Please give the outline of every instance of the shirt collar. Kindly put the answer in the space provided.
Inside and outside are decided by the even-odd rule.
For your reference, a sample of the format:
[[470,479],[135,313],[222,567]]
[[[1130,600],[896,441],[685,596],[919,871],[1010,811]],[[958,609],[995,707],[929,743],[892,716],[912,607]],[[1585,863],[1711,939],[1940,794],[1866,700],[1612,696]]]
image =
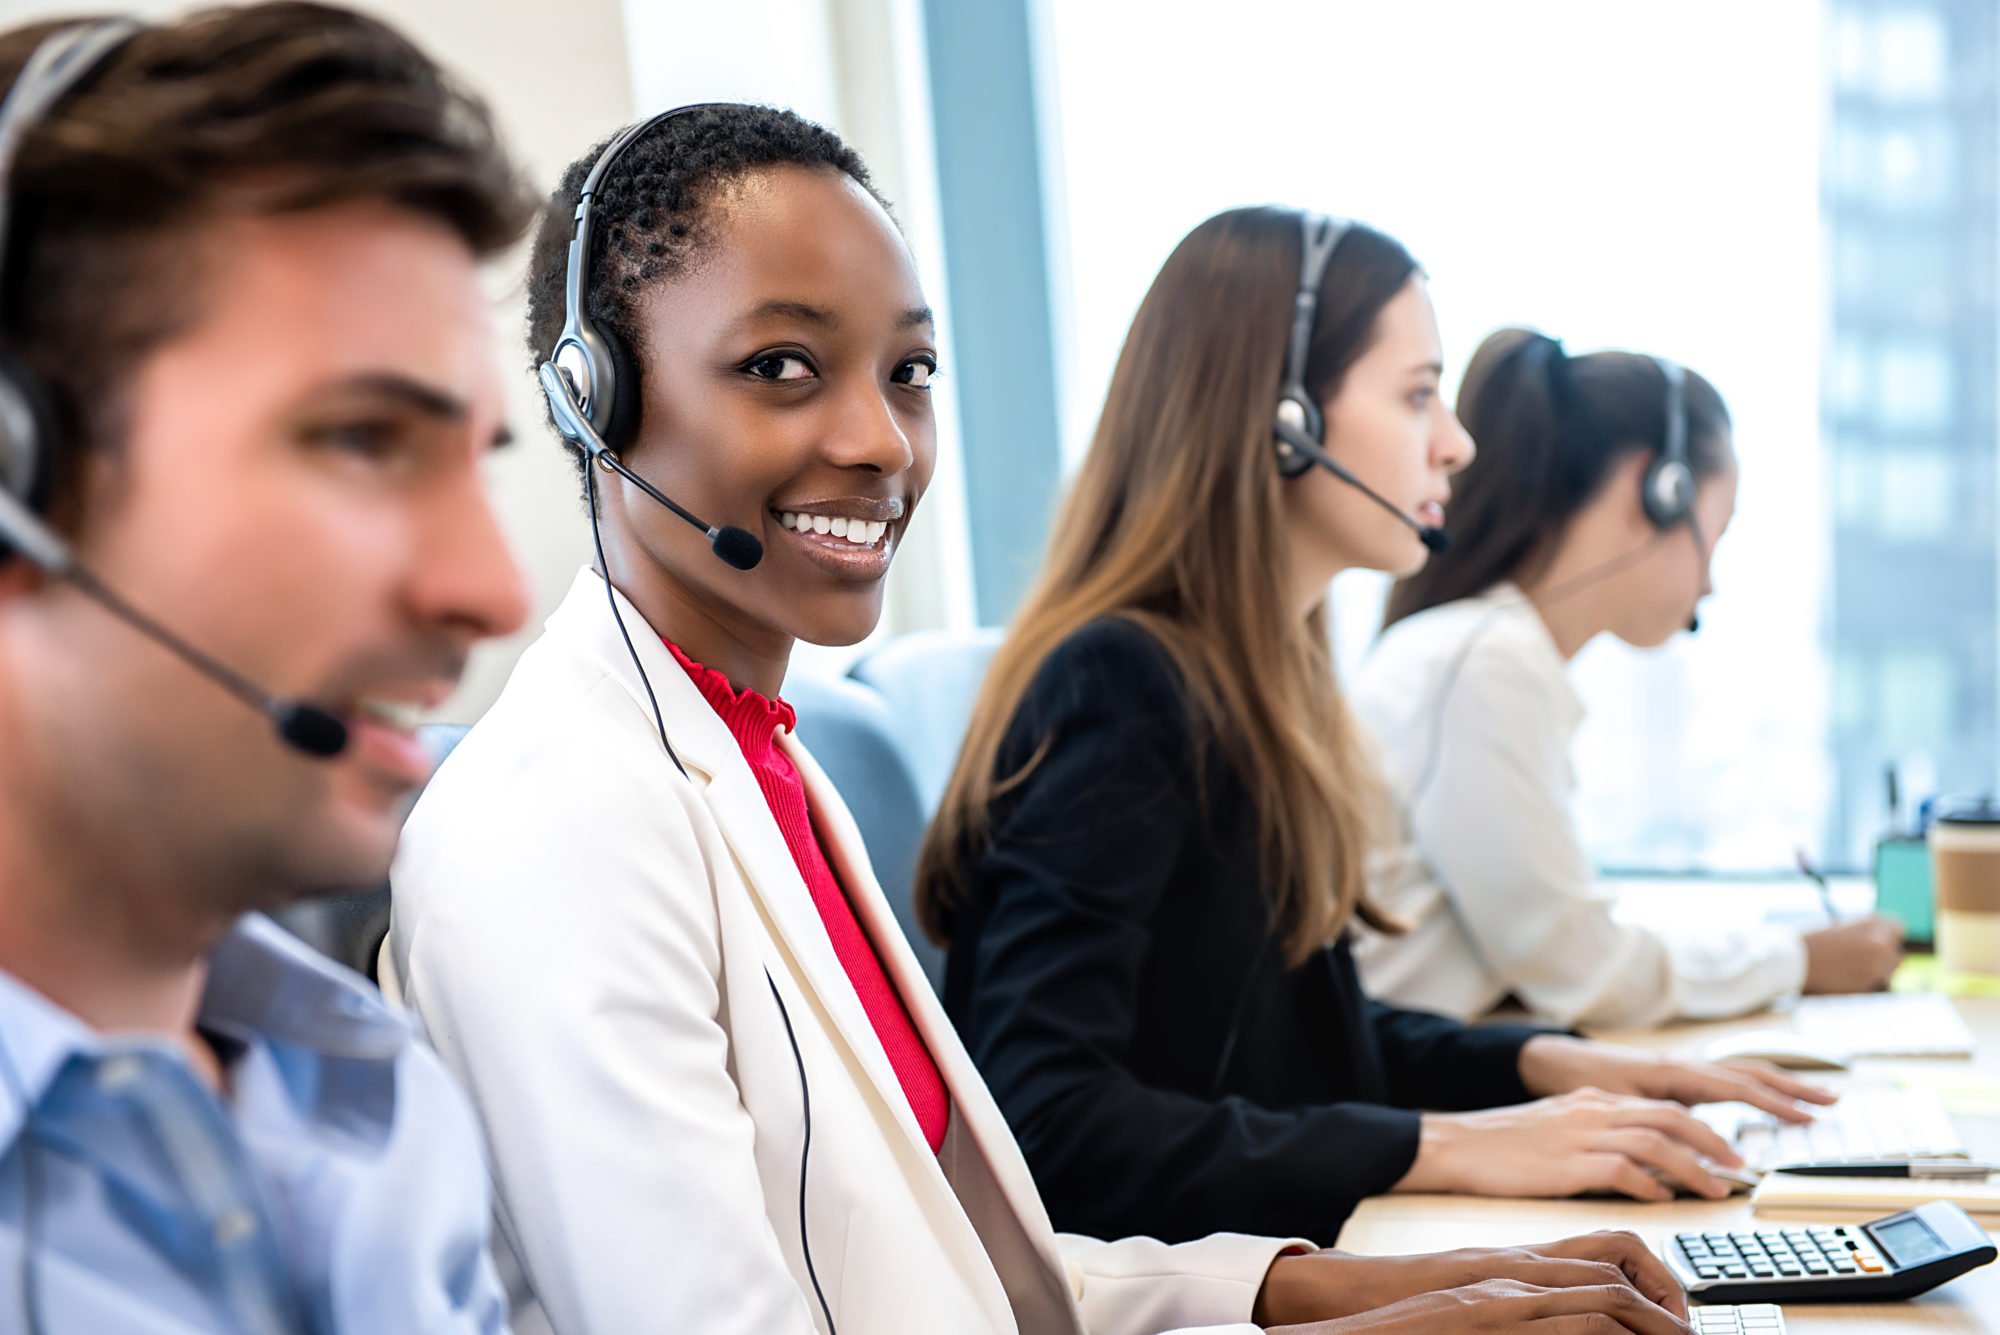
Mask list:
[[[301,1050],[313,1057],[351,1062],[372,1068],[371,1097],[361,1100],[368,1111],[383,1108],[382,1083],[391,1079],[393,1063],[411,1039],[410,1023],[362,979],[322,956],[259,913],[240,918],[210,952],[208,979],[197,1018],[200,1025],[232,1036],[257,1038]],[[71,1056],[92,1058],[133,1046],[158,1046],[161,1040],[123,1035],[110,1039],[5,971],[0,971],[0,1153],[18,1136],[27,1106],[37,1104]],[[306,1107],[324,1098],[318,1082],[294,1063],[286,1063],[287,1080],[298,1082],[291,1092]]]
[[723,720],[746,754],[760,755],[772,747],[775,730],[792,731],[797,722],[793,707],[780,699],[769,698],[747,687],[738,692],[723,673],[695,661],[673,642],[662,637],[662,642],[694,683],[710,705]]

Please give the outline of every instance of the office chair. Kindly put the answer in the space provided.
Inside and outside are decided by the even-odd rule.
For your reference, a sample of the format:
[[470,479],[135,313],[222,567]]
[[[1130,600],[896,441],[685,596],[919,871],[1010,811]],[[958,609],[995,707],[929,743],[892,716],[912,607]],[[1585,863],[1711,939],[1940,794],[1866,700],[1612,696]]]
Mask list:
[[[379,983],[377,972],[378,955],[390,923],[390,885],[386,879],[362,890],[318,896],[284,906],[270,915],[282,926],[324,954]],[[469,729],[464,724],[437,724],[420,727],[418,735],[436,766],[442,763]],[[405,815],[421,792],[420,788],[409,795]]]
[[800,675],[786,680],[783,695],[797,712],[797,736],[826,773],[854,817],[879,882],[903,930],[934,988],[942,987],[943,953],[923,935],[915,917],[912,894],[916,855],[929,817],[898,739],[897,721],[888,704],[872,688],[848,679]]

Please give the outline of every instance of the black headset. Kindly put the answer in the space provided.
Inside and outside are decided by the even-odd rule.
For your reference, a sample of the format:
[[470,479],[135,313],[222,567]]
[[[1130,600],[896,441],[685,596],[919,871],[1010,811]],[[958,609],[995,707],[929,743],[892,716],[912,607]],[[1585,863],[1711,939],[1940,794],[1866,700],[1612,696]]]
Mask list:
[[[99,67],[144,25],[124,18],[80,24],[58,30],[40,43],[19,71],[0,106],[0,279],[8,272],[7,249],[14,210],[11,175],[22,142],[63,97]],[[0,350],[0,506],[11,502],[36,516],[48,505],[59,438],[51,394],[12,351]],[[16,545],[0,536],[0,561],[12,553]],[[8,294],[0,289],[0,312],[7,308]]]
[[596,322],[588,310],[595,196],[608,172],[630,145],[669,120],[718,104],[707,103],[674,108],[626,128],[608,143],[583,182],[574,215],[574,230],[567,254],[564,326],[544,362],[558,373],[553,386],[544,371],[543,385],[561,428],[563,414],[575,414],[587,422],[605,448],[618,453],[629,443],[640,419],[638,363],[615,331]]
[[1657,529],[1666,530],[1692,519],[1697,489],[1689,458],[1685,368],[1663,357],[1653,357],[1664,378],[1664,430],[1661,450],[1643,473],[1641,503],[1647,517]]
[[1427,550],[1440,554],[1449,548],[1450,536],[1443,528],[1424,525],[1325,452],[1323,411],[1305,386],[1304,379],[1324,276],[1335,250],[1353,225],[1351,221],[1313,213],[1301,213],[1301,271],[1272,428],[1273,442],[1279,476],[1290,481],[1316,465],[1363,494],[1415,532]]
[[[763,544],[748,531],[733,525],[711,526],[624,465],[619,454],[635,432],[641,415],[638,363],[613,330],[596,322],[588,312],[595,195],[604,177],[627,147],[666,121],[701,110],[734,104],[706,103],[675,108],[625,129],[605,147],[580,189],[566,264],[564,327],[537,372],[553,421],[560,434],[599,467],[624,477],[659,504],[704,533],[717,557],[735,569],[748,570],[759,564]],[[594,493],[590,498],[594,524],[596,515]]]
[[1273,427],[1279,474],[1288,479],[1302,475],[1317,462],[1297,436],[1304,435],[1313,446],[1324,446],[1323,411],[1303,383],[1324,275],[1333,254],[1352,225],[1350,220],[1309,213],[1301,215],[1302,245],[1301,269]]

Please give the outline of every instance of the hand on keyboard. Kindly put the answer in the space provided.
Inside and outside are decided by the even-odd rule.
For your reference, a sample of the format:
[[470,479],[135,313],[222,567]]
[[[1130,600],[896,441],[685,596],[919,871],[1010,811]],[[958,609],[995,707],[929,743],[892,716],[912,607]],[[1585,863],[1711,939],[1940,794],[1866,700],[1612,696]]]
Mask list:
[[1553,1035],[1544,1035],[1532,1039],[1521,1049],[1520,1068],[1523,1083],[1537,1095],[1557,1094],[1585,1088],[1675,1102],[1685,1105],[1738,1101],[1757,1107],[1783,1121],[1803,1124],[1813,1119],[1798,1102],[1831,1105],[1838,1097],[1824,1087],[1799,1079],[1765,1063],[1735,1061],[1715,1063],[1669,1059],[1647,1051]]
[[1543,1288],[1594,1287],[1627,1284],[1677,1316],[1687,1317],[1686,1293],[1671,1269],[1636,1234],[1604,1231],[1537,1245],[1505,1248],[1473,1248],[1404,1256],[1360,1256],[1330,1250],[1279,1258],[1268,1271],[1255,1314],[1259,1324],[1283,1323],[1303,1313],[1353,1315],[1389,1306],[1423,1294],[1468,1286],[1484,1279],[1508,1279]]
[[1269,1335],[1487,1335],[1574,1330],[1603,1331],[1608,1335],[1689,1335],[1689,1325],[1624,1285],[1548,1289],[1507,1279],[1489,1279],[1468,1286],[1421,1295],[1359,1315],[1306,1324],[1267,1327]]

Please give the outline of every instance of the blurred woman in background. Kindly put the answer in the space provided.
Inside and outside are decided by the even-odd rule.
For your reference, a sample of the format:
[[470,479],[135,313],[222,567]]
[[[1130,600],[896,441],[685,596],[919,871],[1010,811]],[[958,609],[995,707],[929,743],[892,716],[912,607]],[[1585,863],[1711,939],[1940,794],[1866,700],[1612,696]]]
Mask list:
[[1404,248],[1381,232],[1283,208],[1220,213],[1181,241],[1142,302],[1117,363],[1093,443],[1059,519],[1043,570],[992,664],[918,870],[918,911],[950,948],[944,1002],[1022,1145],[1058,1228],[1187,1238],[1217,1229],[1334,1235],[1361,1197],[1396,1189],[1549,1196],[1603,1188],[1663,1200],[1669,1179],[1712,1197],[1728,1190],[1703,1161],[1737,1162],[1729,1146],[1672,1102],[1742,1099],[1801,1121],[1792,1097],[1823,1097],[1779,1074],[1670,1063],[1520,1026],[1483,1027],[1377,1004],[1362,993],[1346,937],[1352,921],[1390,925],[1364,894],[1365,867],[1385,823],[1381,785],[1333,674],[1326,606],[1328,582],[1344,568],[1414,573],[1472,443],[1439,396],[1442,354],[1424,276]]
[[1649,649],[1692,625],[1698,602],[1710,592],[1709,562],[1733,515],[1738,477],[1728,413],[1709,381],[1666,361],[1623,351],[1569,357],[1554,338],[1512,328],[1490,335],[1469,362],[1457,414],[1480,447],[1448,506],[1451,549],[1395,585],[1383,634],[1356,679],[1356,709],[1379,739],[1408,842],[1380,868],[1375,890],[1408,932],[1364,937],[1358,952],[1366,985],[1388,1000],[1469,1019],[1512,997],[1555,1022],[1635,1026],[1748,1012],[1791,992],[1860,992],[1884,986],[1899,957],[1900,930],[1879,917],[1805,933],[1779,926],[1695,927],[1669,935],[1618,922],[1575,832],[1571,746],[1584,712],[1566,672],[1572,658],[1600,633]]

